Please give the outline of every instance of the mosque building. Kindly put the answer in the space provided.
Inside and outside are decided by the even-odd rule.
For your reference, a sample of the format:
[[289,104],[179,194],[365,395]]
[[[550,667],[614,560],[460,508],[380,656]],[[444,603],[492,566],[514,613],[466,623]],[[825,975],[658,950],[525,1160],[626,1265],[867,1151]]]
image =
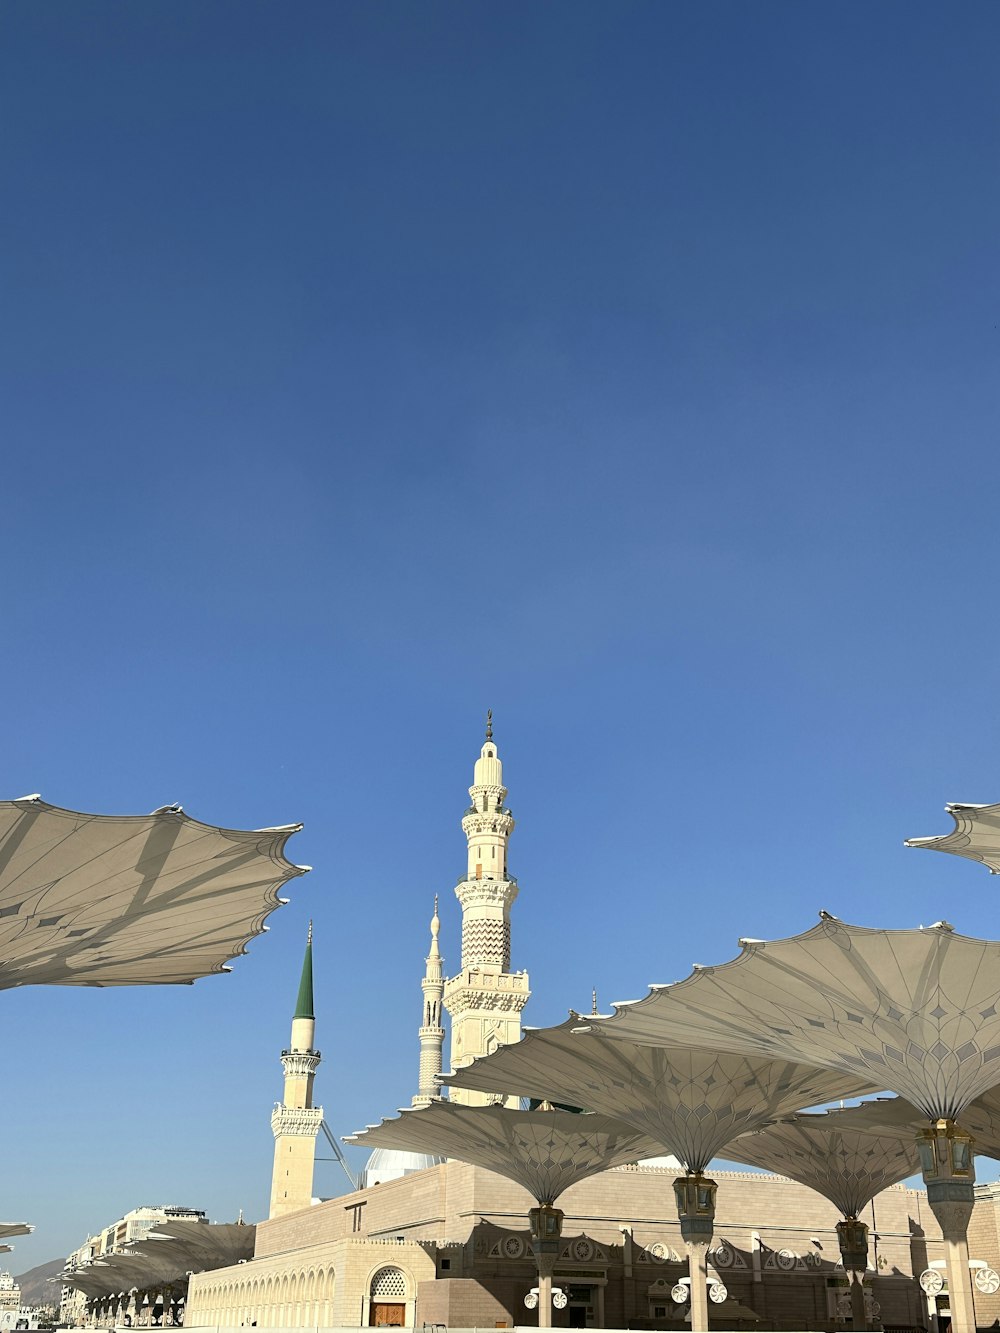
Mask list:
[[[522,1187],[482,1168],[440,1157],[375,1149],[356,1190],[334,1199],[313,1199],[314,1148],[325,1121],[312,1093],[321,1054],[315,1048],[311,928],[287,1050],[283,1051],[284,1094],[272,1117],[274,1156],[269,1218],[257,1225],[254,1257],[244,1264],[194,1275],[190,1282],[185,1324],[190,1328],[305,1328],[381,1326],[515,1327],[537,1323],[525,1300],[537,1280],[527,1214],[534,1201]],[[441,1096],[445,1009],[450,1019],[453,1070],[521,1037],[521,1015],[530,995],[528,975],[512,969],[511,909],[519,892],[507,858],[514,825],[490,718],[462,820],[468,855],[467,868],[455,891],[463,914],[459,971],[446,980],[439,944],[440,920],[436,898],[423,979],[418,1083],[412,1106],[425,1107]],[[556,1327],[683,1329],[685,1309],[672,1295],[689,1272],[671,1187],[679,1171],[670,1158],[608,1170],[570,1187],[559,1201],[566,1217],[553,1279],[566,1299],[552,1317]],[[721,1171],[709,1273],[727,1292],[725,1328],[831,1331],[851,1326],[850,1300],[835,1233],[839,1212],[822,1196],[783,1177],[746,1170]],[[898,1184],[880,1193],[864,1211],[874,1239],[865,1288],[869,1320],[892,1333],[940,1332],[947,1318],[947,1288],[926,1292],[917,1278],[944,1269],[944,1243],[923,1191]],[[1000,1186],[981,1186],[969,1232],[972,1261],[984,1270],[1000,1268]],[[1000,1291],[975,1291],[978,1327],[1000,1322]],[[452,1089],[451,1100],[483,1104],[490,1095]]]

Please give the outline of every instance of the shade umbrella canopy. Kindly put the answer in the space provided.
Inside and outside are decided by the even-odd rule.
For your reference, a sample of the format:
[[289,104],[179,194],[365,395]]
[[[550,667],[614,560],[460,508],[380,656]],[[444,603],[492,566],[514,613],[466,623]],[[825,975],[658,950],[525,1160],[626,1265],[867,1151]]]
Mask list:
[[668,1046],[686,1043],[807,1062],[869,1081],[870,1086],[904,1096],[931,1119],[957,1117],[972,1100],[1000,1083],[1000,943],[959,935],[946,923],[913,930],[884,930],[848,925],[823,912],[819,924],[803,934],[774,942],[743,940],[741,955],[726,964],[698,968],[683,982],[652,988],[646,999],[617,1006],[613,1018],[587,1018],[587,1030],[612,1039]]
[[6,1239],[12,1237],[23,1236],[31,1233],[35,1229],[31,1224],[23,1223],[6,1223],[0,1222],[0,1239]]
[[858,1123],[856,1112],[863,1108],[848,1108],[827,1112],[796,1115],[768,1125],[733,1142],[726,1150],[727,1158],[735,1162],[752,1165],[790,1178],[818,1192],[834,1204],[845,1218],[858,1218],[863,1208],[881,1191],[919,1172],[919,1159],[914,1136],[906,1127],[895,1132],[875,1133]]
[[171,1246],[171,1252],[181,1256],[185,1266],[184,1270],[198,1271],[232,1265],[243,1259],[251,1259],[254,1253],[256,1226],[242,1223],[207,1224],[189,1220],[178,1219],[159,1224],[141,1244],[142,1253],[149,1253],[148,1245],[162,1243]]
[[32,797],[0,803],[0,989],[38,984],[99,986],[180,983],[227,970],[226,962],[245,952],[246,943],[265,929],[265,919],[282,901],[280,887],[309,868],[292,864],[284,856],[285,843],[302,825],[252,831],[237,831],[203,824],[171,806],[143,816],[95,816],[62,809]]
[[[863,1102],[859,1106],[848,1109],[854,1118],[853,1122],[863,1133],[898,1133],[912,1135],[929,1127],[928,1118],[916,1107],[901,1097],[885,1097]],[[1000,1089],[995,1089],[971,1103],[962,1113],[960,1125],[974,1137],[974,1153],[1000,1160]]]
[[189,1272],[200,1272],[233,1265],[253,1256],[256,1227],[242,1224],[209,1224],[178,1220],[157,1225],[157,1231],[143,1240],[132,1243],[128,1253],[105,1256],[81,1267],[61,1274],[59,1280],[83,1291],[91,1298],[173,1283],[185,1278]]
[[552,1204],[569,1186],[607,1169],[653,1155],[658,1150],[655,1141],[618,1120],[601,1114],[580,1114],[563,1110],[524,1111],[497,1106],[476,1107],[436,1101],[425,1108],[402,1110],[398,1118],[385,1120],[345,1139],[349,1143],[435,1154],[464,1161],[495,1172],[522,1185],[540,1203]]
[[955,828],[951,833],[939,836],[909,839],[905,845],[958,855],[985,865],[994,874],[1000,873],[1000,805],[949,804],[945,808],[954,820]]
[[116,1270],[108,1261],[96,1260],[78,1269],[61,1273],[53,1280],[80,1290],[89,1298],[110,1294],[113,1291],[128,1290],[124,1285],[125,1278],[115,1281]]
[[682,1047],[668,1049],[613,1040],[576,1031],[581,1020],[572,1017],[554,1028],[528,1030],[520,1042],[503,1047],[445,1078],[444,1082],[459,1088],[543,1098],[578,1105],[624,1121],[681,1162],[687,1171],[701,1172],[729,1141],[781,1115],[857,1093],[865,1088],[865,1079],[789,1061]]

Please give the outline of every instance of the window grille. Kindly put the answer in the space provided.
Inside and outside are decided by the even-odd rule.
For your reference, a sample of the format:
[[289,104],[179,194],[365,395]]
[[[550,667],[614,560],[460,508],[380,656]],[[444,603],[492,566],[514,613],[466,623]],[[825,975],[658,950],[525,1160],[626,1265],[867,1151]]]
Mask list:
[[371,1287],[371,1299],[405,1299],[406,1293],[406,1283],[403,1271],[390,1265],[377,1271],[372,1280]]

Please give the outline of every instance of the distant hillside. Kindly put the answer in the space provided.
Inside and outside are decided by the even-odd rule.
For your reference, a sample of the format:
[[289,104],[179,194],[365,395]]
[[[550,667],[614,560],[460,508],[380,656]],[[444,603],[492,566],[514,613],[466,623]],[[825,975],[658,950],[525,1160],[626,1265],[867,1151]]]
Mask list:
[[60,1285],[47,1281],[61,1272],[66,1263],[65,1258],[57,1258],[37,1266],[16,1277],[15,1280],[20,1287],[22,1304],[26,1306],[49,1305],[58,1305],[60,1296]]

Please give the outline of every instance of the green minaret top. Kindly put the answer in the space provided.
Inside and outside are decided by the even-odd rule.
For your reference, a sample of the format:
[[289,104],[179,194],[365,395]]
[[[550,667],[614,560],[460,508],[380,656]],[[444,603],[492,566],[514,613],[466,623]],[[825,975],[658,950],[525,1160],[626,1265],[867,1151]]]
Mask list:
[[312,947],[312,939],[313,927],[310,919],[308,931],[306,949],[302,969],[294,1018],[315,1018],[313,992]]

